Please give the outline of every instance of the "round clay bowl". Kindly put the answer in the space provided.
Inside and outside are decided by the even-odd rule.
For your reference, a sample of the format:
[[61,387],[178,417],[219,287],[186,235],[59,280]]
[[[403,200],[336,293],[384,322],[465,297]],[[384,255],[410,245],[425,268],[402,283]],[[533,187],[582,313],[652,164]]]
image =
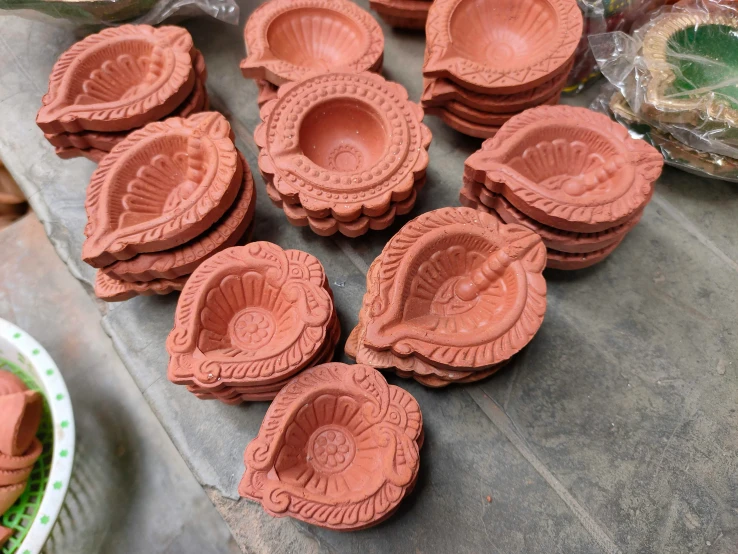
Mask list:
[[424,76],[449,78],[468,89],[484,93],[512,93],[530,89],[548,80],[571,59],[581,38],[583,23],[581,12],[575,0],[436,0],[431,6],[426,27],[426,58],[423,70]]
[[240,495],[261,503],[267,512],[276,517],[289,516],[314,525],[337,530],[357,530],[375,525],[391,515],[416,482],[419,466],[419,443],[422,427],[422,416],[416,400],[404,390],[387,384],[379,372],[368,366],[331,363],[310,368],[295,378],[279,392],[268,410],[258,435],[247,447],[244,456],[246,467],[239,489]]
[[624,223],[644,208],[653,194],[654,182],[660,174],[663,164],[662,155],[644,141],[631,138],[626,129],[606,116],[586,109],[567,106],[546,106],[529,110],[509,120],[493,138],[485,142],[482,149],[467,159],[465,173],[467,178],[484,184],[491,192],[502,195],[514,206],[529,217],[543,224],[562,230],[591,233],[605,230]]
[[502,224],[498,218],[465,208],[445,208],[424,214],[408,223],[388,242],[380,256],[376,287],[377,299],[373,302],[362,341],[367,347],[376,351],[391,350],[396,357],[414,356],[438,368],[462,371],[483,371],[510,358],[530,341],[542,322],[546,304],[546,286],[542,274],[545,263],[545,248],[539,236],[523,226]]
[[122,25],[87,37],[62,54],[51,72],[48,92],[43,99],[43,106],[37,116],[37,123],[45,133],[78,132],[85,130],[112,132],[128,130],[164,117],[185,100],[192,90],[195,82],[191,53],[193,47],[192,38],[184,28],[168,26],[154,28],[147,25]]
[[247,78],[264,79],[275,85],[298,80],[311,73],[330,70],[334,71],[347,70],[357,72],[381,69],[384,40],[381,29],[371,15],[351,2],[340,0],[327,1],[323,0],[272,0],[259,6],[249,18],[244,30],[247,56],[241,63],[242,74]]
[[264,385],[281,381],[306,367],[315,357],[325,343],[333,310],[332,296],[324,287],[325,274],[319,261],[309,254],[296,250],[285,250],[269,242],[256,242],[245,246],[226,249],[207,260],[194,271],[179,299],[174,327],[167,340],[167,349],[171,356],[168,371],[169,380],[177,384],[195,385],[202,388],[216,389],[226,384],[230,386]]
[[366,72],[361,74],[339,73],[322,74],[280,87],[278,99],[265,105],[261,111],[262,124],[255,130],[255,141],[260,148],[259,167],[263,175],[272,182],[282,197],[293,203],[299,203],[311,217],[322,218],[331,216],[340,221],[351,221],[362,215],[377,217],[387,212],[392,202],[399,202],[410,197],[417,180],[424,175],[428,164],[427,149],[431,140],[431,132],[422,124],[423,110],[408,100],[406,91],[401,85],[387,81],[375,74]]
[[88,217],[85,233],[87,237],[82,249],[82,259],[95,267],[103,267],[121,259],[128,259],[139,253],[160,251],[178,246],[193,239],[213,225],[231,206],[240,187],[243,172],[232,137],[230,125],[220,113],[204,112],[185,118],[170,118],[162,122],[152,123],[132,133],[106,156],[91,178],[85,205]]

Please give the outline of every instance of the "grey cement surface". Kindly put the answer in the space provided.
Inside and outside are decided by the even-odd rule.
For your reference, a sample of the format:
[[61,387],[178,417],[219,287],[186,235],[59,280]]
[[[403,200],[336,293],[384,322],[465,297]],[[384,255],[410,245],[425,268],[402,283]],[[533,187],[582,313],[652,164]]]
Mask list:
[[[254,437],[267,406],[263,402],[234,408],[200,400],[167,381],[164,341],[172,325],[176,296],[134,299],[103,312],[102,323],[140,389],[244,550],[257,552],[352,551],[370,552],[629,553],[735,553],[738,549],[738,283],[738,187],[666,169],[641,223],[605,263],[576,273],[547,271],[549,302],[545,323],[535,340],[508,368],[482,384],[435,391],[390,376],[388,380],[409,390],[419,400],[427,429],[419,484],[394,518],[374,529],[351,534],[333,533],[288,520],[272,520],[253,503],[236,499],[244,446]],[[86,161],[58,161],[33,122],[55,56],[75,40],[71,33],[40,23],[7,18],[0,20],[0,119],[9,131],[0,137],[0,155],[28,193],[56,248],[74,274],[88,284],[94,273],[79,260],[84,220],[84,189],[94,166]],[[289,225],[259,187],[254,238],[312,252],[324,263],[334,291],[344,338],[356,322],[368,266],[407,217],[388,230],[357,239],[323,238]],[[205,20],[187,23],[210,68],[208,88],[215,106],[229,117],[252,169],[257,166],[251,134],[258,120],[255,85],[242,79],[237,64],[244,54],[241,27],[256,2],[243,2],[240,28]],[[433,117],[426,120],[434,134],[427,184],[412,215],[457,203],[464,161],[481,143],[450,130]],[[423,35],[386,29],[385,75],[406,85],[413,100],[420,97]]]
[[50,244],[38,219],[32,213],[0,232],[0,316],[25,329],[42,343],[58,365],[70,390],[77,430],[77,448],[74,470],[65,506],[45,550],[47,554],[222,554],[238,552],[238,547],[228,529],[189,470],[115,352],[111,342],[99,325],[99,313],[94,302],[76,279],[70,275]]

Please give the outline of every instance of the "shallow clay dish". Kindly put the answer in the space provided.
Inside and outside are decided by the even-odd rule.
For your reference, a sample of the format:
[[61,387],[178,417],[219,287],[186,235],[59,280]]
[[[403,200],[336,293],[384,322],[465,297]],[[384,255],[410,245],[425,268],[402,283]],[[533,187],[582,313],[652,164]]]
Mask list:
[[270,0],[257,8],[248,19],[244,31],[247,54],[240,67],[244,77],[265,80],[277,85],[299,80],[311,73],[318,71],[347,71],[358,72],[381,69],[384,38],[380,27],[370,14],[349,1],[341,0]]
[[571,253],[585,253],[600,250],[620,240],[635,227],[642,217],[642,211],[637,212],[633,217],[622,224],[596,233],[579,233],[559,230],[540,223],[530,218],[518,210],[503,197],[489,192],[482,185],[465,180],[464,187],[460,193],[473,200],[478,201],[496,212],[499,217],[506,223],[524,225],[540,235],[548,249]]
[[438,117],[450,127],[461,133],[474,137],[485,139],[494,137],[501,127],[499,126],[488,126],[468,121],[454,114],[443,108],[433,107],[428,107],[424,109],[428,115],[432,115]]
[[233,202],[240,186],[243,171],[232,139],[230,125],[220,113],[204,112],[186,118],[173,118],[151,124],[132,133],[106,156],[91,178],[85,205],[88,217],[85,233],[88,237],[82,248],[82,259],[95,267],[103,267],[119,259],[128,259],[139,253],[157,251],[175,247],[195,238],[220,219]]
[[106,274],[101,270],[97,270],[94,286],[94,291],[97,298],[109,302],[119,302],[128,300],[137,296],[163,295],[182,290],[189,276],[187,275],[173,279],[155,279],[143,282],[129,282],[116,279]]
[[415,483],[419,467],[419,444],[422,431],[422,416],[416,400],[401,388],[389,385],[379,372],[368,366],[332,363],[310,368],[292,380],[276,397],[268,410],[258,435],[247,447],[244,456],[246,469],[239,488],[241,496],[258,501],[270,515],[277,517],[289,516],[322,527],[338,530],[353,530],[371,527],[390,516]]
[[426,51],[423,76],[448,78],[471,90],[486,93],[512,93],[530,89],[548,80],[571,59],[582,36],[583,18],[576,0],[435,0],[430,8],[426,30]]
[[43,99],[43,106],[37,116],[37,124],[45,133],[77,132],[88,130],[112,132],[131,129],[166,116],[182,103],[193,89],[195,78],[191,55],[193,48],[192,38],[186,29],[170,26],[156,28],[146,25],[124,25],[119,27],[106,29],[77,43],[61,55],[51,73],[48,92]]
[[176,248],[159,252],[140,254],[129,260],[118,261],[103,269],[104,273],[116,279],[127,281],[149,281],[155,279],[174,279],[189,274],[205,260],[221,250],[233,246],[242,238],[253,219],[256,202],[254,180],[245,158],[238,153],[243,172],[243,182],[233,204],[222,218],[213,226],[195,239]]
[[363,341],[366,346],[376,351],[391,350],[394,355],[402,357],[415,356],[437,367],[454,370],[481,371],[507,360],[528,343],[541,325],[546,307],[546,285],[542,275],[546,259],[545,248],[539,236],[523,226],[502,224],[496,217],[465,208],[445,208],[424,214],[405,225],[388,243],[383,250],[377,277],[377,296],[368,315]]
[[316,258],[298,250],[284,250],[272,243],[256,242],[245,246],[226,249],[206,261],[195,270],[178,301],[174,327],[167,340],[167,349],[170,355],[168,375],[171,382],[207,388],[217,388],[223,385],[263,385],[280,381],[306,367],[324,344],[333,311],[332,297],[324,287],[326,280],[322,266]]
[[280,195],[291,202],[300,204],[310,216],[318,218],[332,216],[338,220],[349,221],[364,215],[375,217],[386,213],[392,202],[399,202],[409,197],[417,180],[424,176],[429,160],[427,150],[431,140],[431,132],[422,122],[423,109],[408,100],[407,92],[401,85],[384,80],[381,76],[366,72],[361,74],[339,73],[322,74],[280,87],[278,100],[267,103],[261,110],[262,123],[255,130],[255,141],[260,148],[259,167],[263,175],[274,184]]
[[482,149],[468,158],[465,165],[465,177],[484,184],[491,191],[502,195],[519,210],[539,222],[559,229],[578,232],[598,232],[626,222],[645,206],[653,194],[655,180],[660,176],[664,158],[645,141],[632,139],[625,128],[604,115],[582,108],[566,106],[546,106],[528,110],[510,120],[494,137],[483,144]]
[[431,106],[442,107],[450,101],[456,101],[478,110],[490,113],[506,113],[519,112],[523,110],[547,103],[553,97],[559,94],[566,83],[570,71],[573,64],[573,60],[567,64],[559,75],[544,83],[528,91],[505,95],[497,95],[485,94],[467,90],[447,79],[424,79],[424,88],[420,103],[425,107]]

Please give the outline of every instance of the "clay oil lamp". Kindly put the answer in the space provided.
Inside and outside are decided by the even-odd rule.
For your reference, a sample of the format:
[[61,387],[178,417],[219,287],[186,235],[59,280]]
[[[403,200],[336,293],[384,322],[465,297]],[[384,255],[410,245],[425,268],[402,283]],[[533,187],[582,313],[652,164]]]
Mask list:
[[395,216],[411,210],[417,192],[424,183],[431,133],[422,122],[423,109],[408,100],[407,92],[401,85],[387,81],[372,72],[358,73],[330,73],[317,75],[280,87],[278,98],[264,105],[261,111],[262,122],[255,131],[255,140],[260,149],[259,167],[273,202],[281,204],[290,221],[298,225],[308,225],[321,235],[339,232],[355,237],[370,228],[381,229],[391,224]]
[[370,7],[391,27],[410,29],[424,29],[432,1],[426,0],[370,0]]
[[711,11],[686,10],[664,14],[658,18],[643,39],[642,56],[645,67],[643,79],[646,83],[645,99],[643,108],[646,115],[661,122],[697,126],[706,133],[710,128],[721,129],[738,127],[738,96],[734,83],[738,73],[738,63],[727,53],[735,51],[738,46],[738,20],[734,8]]
[[278,86],[289,82],[298,81],[313,73],[330,71],[360,72],[381,70],[383,57],[384,39],[380,26],[369,13],[347,0],[270,0],[260,5],[249,17],[244,30],[244,39],[248,56],[239,64],[244,78],[256,80],[259,91],[258,103],[260,107],[274,95]]
[[523,225],[540,234],[549,251],[548,266],[563,269],[581,269],[604,260],[636,225],[652,195],[663,165],[663,157],[645,141],[632,139],[626,129],[605,116],[586,109],[566,106],[537,107],[522,113],[505,124],[494,138],[485,142],[480,150],[468,158],[465,167],[465,181],[459,198],[464,205],[497,214],[505,221]]
[[146,25],[125,25],[92,35],[77,43],[61,55],[51,73],[48,93],[42,98],[43,106],[37,116],[37,123],[45,133],[45,138],[55,147],[57,155],[65,159],[80,156],[98,161],[131,131],[152,122],[168,117],[185,117],[207,109],[208,101],[205,85],[207,74],[204,57],[193,45],[191,36],[185,29],[171,26],[156,28]]
[[391,517],[404,497],[411,491],[417,480],[423,436],[422,414],[416,400],[405,390],[388,384],[382,375],[370,366],[329,363],[310,368],[291,380],[278,394],[268,409],[257,436],[246,448],[244,458],[246,469],[239,487],[239,495],[260,503],[266,512],[275,517],[290,517],[328,529],[347,531],[371,527]]
[[185,385],[198,396],[236,402],[254,398],[270,400],[293,375],[312,365],[331,359],[340,330],[329,286],[322,265],[312,255],[296,250],[284,250],[270,242],[255,242],[246,246],[229,248],[210,258],[198,267],[187,282],[178,302],[174,328],[167,339],[167,350],[171,356],[167,375],[172,383]]
[[522,110],[540,105],[557,103],[573,65],[576,47],[582,37],[583,21],[577,0],[437,0],[430,7],[426,29],[426,48],[423,72],[425,79],[422,104],[429,114],[437,116],[454,129],[471,136],[491,138],[507,120]]
[[543,321],[546,305],[546,285],[542,275],[546,260],[545,248],[539,236],[523,226],[503,224],[494,216],[465,208],[444,208],[424,214],[405,225],[387,244],[367,274],[367,288],[358,325],[347,342],[347,354],[355,357],[358,363],[370,363],[375,367],[397,370],[399,375],[439,386],[454,382],[470,382],[490,375],[501,368],[532,339]]

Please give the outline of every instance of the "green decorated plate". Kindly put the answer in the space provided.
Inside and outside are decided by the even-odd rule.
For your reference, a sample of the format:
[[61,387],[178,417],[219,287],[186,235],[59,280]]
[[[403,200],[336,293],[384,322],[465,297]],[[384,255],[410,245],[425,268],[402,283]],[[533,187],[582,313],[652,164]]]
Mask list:
[[44,447],[43,453],[33,468],[27,487],[21,497],[0,519],[0,525],[14,530],[10,539],[0,550],[0,554],[38,554],[42,549],[61,510],[70,480],[74,458],[75,438],[75,428],[72,407],[65,383],[59,370],[45,349],[27,333],[7,321],[0,319],[0,369],[9,371],[21,377],[29,387],[42,393],[45,399],[43,419],[37,435]]

